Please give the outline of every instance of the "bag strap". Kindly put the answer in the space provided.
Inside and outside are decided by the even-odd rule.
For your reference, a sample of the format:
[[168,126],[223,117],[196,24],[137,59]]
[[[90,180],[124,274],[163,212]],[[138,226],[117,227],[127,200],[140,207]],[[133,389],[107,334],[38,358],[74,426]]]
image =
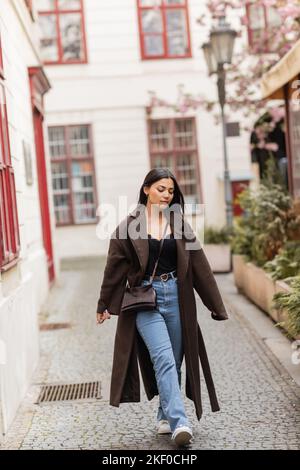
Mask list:
[[150,282],[152,282],[155,275],[155,274],[157,267],[159,259],[161,253],[164,240],[165,235],[167,230],[168,224],[169,223],[167,223],[164,230],[162,238],[160,241],[159,253],[157,259],[151,276],[150,277]]
[[[156,271],[159,259],[161,253],[164,240],[165,235],[167,230],[168,224],[169,223],[167,223],[164,230],[162,239],[160,241],[160,245],[158,257],[155,264],[152,274],[150,277],[150,278],[151,283],[153,279]],[[126,287],[130,287],[128,279],[126,281]]]

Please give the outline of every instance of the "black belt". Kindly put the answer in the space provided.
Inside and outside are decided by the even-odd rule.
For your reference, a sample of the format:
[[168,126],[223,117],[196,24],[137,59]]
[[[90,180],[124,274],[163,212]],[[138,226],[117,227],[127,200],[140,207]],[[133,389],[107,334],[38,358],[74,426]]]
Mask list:
[[[171,278],[177,278],[177,272],[176,270],[168,273],[164,273],[160,275],[156,276],[154,276],[153,280],[157,280],[166,281]],[[144,278],[146,280],[150,280],[150,275],[145,275]]]

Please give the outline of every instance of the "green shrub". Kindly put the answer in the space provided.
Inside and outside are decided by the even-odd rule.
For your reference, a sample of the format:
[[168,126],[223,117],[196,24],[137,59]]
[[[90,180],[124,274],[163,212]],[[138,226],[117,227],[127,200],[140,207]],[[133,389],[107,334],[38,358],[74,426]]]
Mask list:
[[204,231],[204,243],[209,244],[228,244],[230,240],[231,234],[232,236],[232,229],[231,229],[227,227],[218,228],[210,226],[211,227],[206,227]]
[[265,184],[260,184],[258,190],[254,192],[249,187],[238,196],[238,200],[244,212],[243,215],[237,218],[234,223],[234,234],[231,240],[232,251],[237,254],[242,254],[259,266],[263,266],[266,262],[271,260],[276,256],[280,249],[294,234],[299,232],[300,221],[300,217],[294,209],[292,197],[280,185],[267,183]]
[[280,249],[278,254],[276,255],[274,259],[266,263],[263,267],[266,271],[271,273],[271,276],[274,280],[283,279],[294,276],[300,275],[300,241],[290,241],[285,244],[283,248]]
[[277,309],[285,309],[287,313],[288,317],[287,321],[278,323],[278,326],[283,326],[292,337],[297,337],[300,333],[300,276],[296,276],[290,283],[292,289],[289,293],[280,292],[276,293],[273,298],[273,307]]

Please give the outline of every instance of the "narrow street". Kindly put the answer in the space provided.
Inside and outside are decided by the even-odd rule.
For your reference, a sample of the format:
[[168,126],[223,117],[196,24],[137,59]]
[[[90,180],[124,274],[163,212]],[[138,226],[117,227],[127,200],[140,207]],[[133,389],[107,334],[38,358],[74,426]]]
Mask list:
[[[110,373],[113,350],[113,341],[117,318],[113,317],[100,326],[96,326],[95,311],[105,259],[99,258],[92,261],[74,261],[64,266],[59,285],[53,289],[41,317],[41,324],[65,323],[65,328],[55,329],[42,329],[40,333],[41,355],[40,366],[34,377],[32,385],[2,446],[6,449],[175,449],[168,436],[157,436],[155,432],[157,397],[150,402],[146,398],[142,387],[142,402],[134,404],[122,404],[119,409],[108,405]],[[194,428],[194,440],[190,449],[300,449],[300,427],[299,388],[269,349],[243,318],[230,310],[230,320],[225,322],[213,322],[197,295],[199,321],[205,338],[221,409],[219,413],[211,413],[204,381],[202,388],[204,412],[200,423],[196,419],[191,401],[185,398],[188,415]],[[36,404],[41,385],[47,383],[74,383],[100,381],[102,398],[95,400],[55,402]],[[215,276],[221,288],[226,276]]]

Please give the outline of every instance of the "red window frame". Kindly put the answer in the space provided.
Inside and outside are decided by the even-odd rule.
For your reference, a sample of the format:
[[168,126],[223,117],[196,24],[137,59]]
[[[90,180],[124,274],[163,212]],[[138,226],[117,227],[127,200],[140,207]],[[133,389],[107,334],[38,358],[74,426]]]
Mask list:
[[20,247],[19,229],[16,196],[14,170],[11,163],[11,157],[9,136],[6,101],[5,92],[4,79],[3,62],[2,58],[1,41],[0,44],[0,265],[1,271],[7,270],[15,264],[19,255]]
[[0,37],[0,79],[4,79],[4,75],[3,60],[2,50],[1,39],[1,35]]
[[[195,166],[195,179],[197,203],[201,204],[203,200],[199,162],[199,158],[198,157],[199,153],[197,140],[196,123],[196,119],[193,117],[181,117],[179,118],[153,119],[148,119],[148,137],[150,157],[150,162],[151,168],[158,167],[154,160],[158,157],[164,159],[169,158],[172,162],[172,167],[170,168],[180,185],[180,176],[179,163],[178,163],[180,156],[188,154],[193,154],[193,162]],[[169,148],[163,149],[154,149],[152,143],[152,137],[151,127],[153,122],[165,122],[169,127]],[[192,121],[192,127],[193,145],[181,146],[176,146],[176,139],[178,139],[178,135],[176,135],[176,121]],[[183,187],[180,188],[183,189],[183,195],[187,197],[185,194]]]
[[[80,2],[80,7],[76,9],[63,9],[59,8],[59,0],[54,0],[54,5],[55,5],[53,10],[48,10],[38,11],[39,16],[55,15],[56,19],[56,34],[58,53],[58,60],[54,61],[42,61],[46,65],[63,65],[82,64],[87,63],[87,46],[86,41],[85,20],[83,0],[79,0]],[[63,51],[61,38],[60,31],[60,26],[59,19],[60,15],[67,14],[71,13],[79,13],[81,16],[82,36],[83,58],[78,60],[63,60]]]
[[[94,219],[96,220],[76,222],[74,213],[75,209],[74,196],[74,190],[72,182],[72,162],[87,162],[91,163],[93,179],[93,197],[96,210],[98,206],[97,191],[95,174],[95,168],[93,144],[92,133],[92,126],[89,124],[84,124],[63,125],[54,125],[48,127],[48,133],[51,128],[63,128],[65,153],[63,156],[51,156],[51,163],[65,163],[66,165],[68,185],[68,198],[69,222],[58,222],[56,219],[56,226],[83,225],[97,223],[97,214]],[[82,126],[87,127],[88,131],[89,145],[90,150],[89,154],[81,156],[75,156],[71,154],[69,135],[69,130],[73,127],[77,127]],[[55,192],[53,189],[53,194],[55,197]],[[49,136],[49,144],[51,142]],[[55,203],[54,205],[54,211],[55,209]]]
[[24,0],[27,8],[28,8],[28,10],[33,20],[33,0]]
[[[140,42],[140,46],[141,56],[142,60],[173,59],[184,58],[188,58],[192,57],[191,48],[190,30],[189,23],[189,19],[188,0],[184,0],[183,4],[166,5],[165,0],[160,0],[161,4],[156,7],[154,6],[142,6],[141,0],[137,0],[138,22],[139,28]],[[167,32],[166,13],[171,10],[184,10],[185,14],[186,24],[187,48],[186,53],[181,55],[173,55],[168,52]],[[147,55],[144,42],[144,38],[148,34],[143,32],[142,21],[142,14],[144,11],[156,9],[157,7],[160,11],[162,20],[162,33],[152,33],[152,35],[158,35],[162,36],[163,48],[163,53],[160,55]]]
[[269,31],[270,27],[268,15],[268,12],[271,8],[263,4],[258,5],[253,2],[248,2],[246,5],[247,28],[248,32],[248,42],[250,49],[255,53],[272,53],[271,45],[272,41],[267,40],[261,44],[261,47],[258,47],[258,44],[254,42],[253,36],[253,32],[256,28],[251,27],[251,19],[250,10],[252,7],[256,8],[263,7],[264,11],[264,25],[261,31]]

